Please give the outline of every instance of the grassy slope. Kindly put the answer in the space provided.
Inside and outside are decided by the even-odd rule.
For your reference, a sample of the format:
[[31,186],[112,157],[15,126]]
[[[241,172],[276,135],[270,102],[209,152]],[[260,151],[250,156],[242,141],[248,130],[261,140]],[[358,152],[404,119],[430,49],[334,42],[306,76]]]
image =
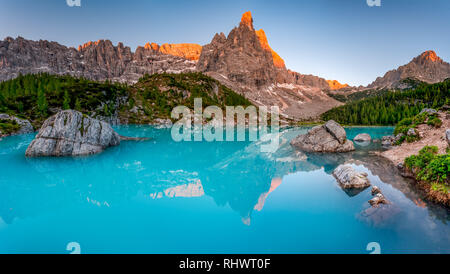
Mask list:
[[252,104],[246,99],[220,83],[216,80],[201,73],[185,73],[183,74],[162,74],[146,75],[140,79],[138,83],[131,88],[130,98],[127,105],[122,107],[120,113],[121,119],[126,119],[128,123],[139,124],[146,124],[151,122],[158,118],[166,119],[170,117],[171,112],[174,107],[182,105],[194,109],[194,98],[202,98],[203,107],[214,105],[223,109],[227,106],[248,106]]

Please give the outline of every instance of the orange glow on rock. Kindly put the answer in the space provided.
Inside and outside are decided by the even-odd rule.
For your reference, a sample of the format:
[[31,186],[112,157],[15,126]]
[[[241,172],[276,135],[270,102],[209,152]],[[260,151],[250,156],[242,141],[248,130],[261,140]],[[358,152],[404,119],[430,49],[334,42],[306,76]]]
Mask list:
[[331,90],[337,90],[348,87],[350,86],[347,84],[342,84],[336,80],[327,80],[328,84],[329,85]]
[[432,50],[430,50],[425,52],[421,55],[423,56],[425,60],[429,60],[433,62],[443,61],[442,60],[439,56],[438,58],[437,54]]
[[247,12],[242,15],[241,23],[239,24],[246,26],[247,26],[251,29],[253,29],[253,22],[252,15],[250,11]]
[[263,49],[264,49],[271,52],[273,60],[274,65],[279,68],[283,68],[285,67],[285,63],[283,59],[270,47],[267,37],[263,29],[262,29],[255,31],[255,32],[258,38]]

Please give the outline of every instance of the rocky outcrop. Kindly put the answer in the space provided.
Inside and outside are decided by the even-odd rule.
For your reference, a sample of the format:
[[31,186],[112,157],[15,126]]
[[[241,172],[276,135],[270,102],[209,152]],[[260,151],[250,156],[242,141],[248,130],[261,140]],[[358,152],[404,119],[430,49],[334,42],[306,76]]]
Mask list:
[[358,172],[348,165],[340,165],[333,171],[333,175],[343,189],[365,189],[371,185],[367,173]]
[[0,123],[3,119],[3,121],[10,121],[17,124],[19,127],[17,131],[9,133],[3,132],[2,133],[0,129],[0,137],[8,135],[25,134],[34,132],[34,129],[30,121],[6,114],[0,114]]
[[450,77],[450,64],[440,59],[434,51],[426,51],[414,59],[409,63],[394,70],[388,72],[382,77],[377,78],[373,83],[368,86],[368,88],[400,88],[402,84],[402,80],[409,79],[414,79],[429,83],[434,83],[441,82]]
[[57,43],[43,40],[37,41],[27,40],[21,37],[14,39],[9,37],[0,42],[0,81],[16,78],[20,74],[27,74],[45,72],[53,74],[68,74],[77,77],[83,77],[88,79],[101,81],[106,80],[134,83],[144,74],[163,73],[163,72],[176,73],[194,71],[196,66],[196,62],[182,57],[166,54],[159,50],[146,47],[138,47],[134,53],[120,42],[116,47],[108,40],[99,40],[95,42],[89,42],[75,49],[64,46]]
[[388,135],[390,136],[383,136],[381,142],[381,144],[383,148],[388,148],[386,149],[393,147],[395,143],[395,139],[396,137],[392,135]]
[[[446,149],[448,148],[449,144],[447,140],[447,129],[450,128],[450,120],[446,112],[438,112],[437,114],[438,118],[442,121],[442,126],[438,128],[431,125],[423,124],[418,125],[414,130],[414,134],[416,134],[412,136],[420,136],[419,140],[412,142],[404,142],[399,145],[393,146],[388,150],[381,153],[382,156],[390,160],[396,166],[404,162],[406,158],[413,155],[417,155],[421,149],[426,146],[434,146],[438,147],[438,154],[446,154]],[[396,137],[391,136],[386,138],[392,139],[393,144],[395,144]],[[413,133],[411,130],[410,134]]]
[[151,49],[162,54],[175,56],[194,61],[198,61],[200,57],[202,50],[202,46],[197,44],[188,43],[174,44],[162,44],[161,46],[155,43],[147,43],[145,46],[146,49]]
[[335,80],[327,80],[327,82],[331,90],[339,90],[344,88],[348,88],[350,86],[347,84],[341,84],[339,81]]
[[291,145],[296,148],[308,152],[326,152],[330,153],[335,152],[347,152],[355,150],[353,142],[349,140],[347,140],[346,135],[344,128],[334,121],[329,121],[324,125],[315,127],[308,131],[308,134],[300,135],[291,141]]
[[89,155],[99,153],[108,147],[112,146],[116,146],[120,144],[120,136],[113,130],[109,124],[86,116],[79,112],[72,110],[62,111],[46,120],[36,137],[29,146],[26,152],[26,157],[58,156],[78,156]]

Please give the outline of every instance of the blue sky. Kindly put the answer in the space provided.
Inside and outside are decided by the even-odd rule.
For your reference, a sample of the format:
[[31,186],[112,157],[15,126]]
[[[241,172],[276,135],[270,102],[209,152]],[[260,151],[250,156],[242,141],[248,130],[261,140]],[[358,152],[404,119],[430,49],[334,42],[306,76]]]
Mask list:
[[288,68],[306,74],[312,74],[354,85],[368,84],[389,70],[405,64],[425,50],[434,49],[443,60],[450,61],[450,21],[447,16],[450,12],[450,0],[381,0],[381,7],[369,7],[365,0],[229,0],[225,1],[207,0],[81,0],[81,7],[69,7],[64,0],[0,0],[0,38],[21,36],[33,40],[44,39],[58,42],[68,46],[76,46],[90,40],[109,39],[115,44],[120,41],[134,49],[139,45],[143,45],[147,42],[166,43],[191,43],[208,44],[216,32],[228,34],[231,29],[238,24],[242,13],[249,10],[253,13],[255,28],[264,28],[270,44],[285,60]]

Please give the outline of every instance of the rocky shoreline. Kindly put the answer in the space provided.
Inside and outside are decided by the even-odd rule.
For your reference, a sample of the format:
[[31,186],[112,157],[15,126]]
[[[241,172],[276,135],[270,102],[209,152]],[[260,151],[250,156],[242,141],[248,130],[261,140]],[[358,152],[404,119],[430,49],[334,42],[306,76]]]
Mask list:
[[445,155],[450,147],[450,115],[443,112],[436,113],[443,124],[439,127],[435,127],[430,125],[424,124],[419,125],[415,130],[415,133],[420,139],[414,142],[405,142],[399,145],[390,147],[387,151],[375,153],[378,155],[390,161],[401,173],[403,177],[410,178],[414,180],[414,185],[424,196],[428,200],[445,206],[450,208],[450,193],[445,194],[441,191],[433,189],[430,183],[419,180],[416,179],[417,175],[415,171],[411,170],[405,166],[405,160],[409,157],[419,154],[422,149],[427,146],[433,146],[438,148],[437,154]]

